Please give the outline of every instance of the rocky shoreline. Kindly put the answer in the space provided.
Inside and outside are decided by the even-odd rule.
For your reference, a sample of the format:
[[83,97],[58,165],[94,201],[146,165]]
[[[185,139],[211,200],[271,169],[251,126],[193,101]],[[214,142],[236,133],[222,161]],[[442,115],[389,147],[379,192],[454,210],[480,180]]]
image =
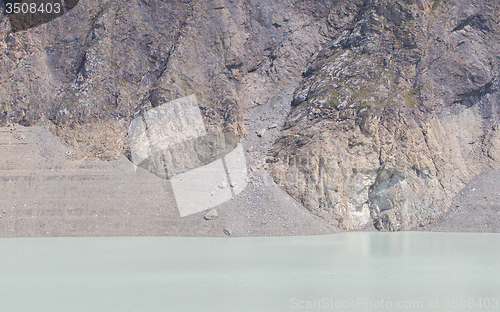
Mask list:
[[[290,108],[290,100],[295,86],[291,86],[279,92],[267,102],[249,110],[245,116],[248,134],[244,141],[249,172],[248,186],[241,194],[212,210],[181,218],[175,207],[175,202],[168,182],[145,172],[136,172],[131,162],[123,154],[116,161],[104,161],[93,159],[76,161],[70,160],[73,150],[49,131],[50,122],[44,126],[27,128],[22,126],[1,127],[0,132],[0,155],[5,161],[2,168],[0,184],[4,195],[0,201],[0,237],[154,236],[204,236],[208,237],[313,235],[338,233],[345,231],[311,212],[290,196],[275,183],[267,168],[266,157],[269,149],[278,137],[283,120]],[[500,169],[478,175],[455,198],[449,213],[431,224],[414,229],[423,231],[474,232],[500,232]],[[372,219],[360,230],[377,231]]]

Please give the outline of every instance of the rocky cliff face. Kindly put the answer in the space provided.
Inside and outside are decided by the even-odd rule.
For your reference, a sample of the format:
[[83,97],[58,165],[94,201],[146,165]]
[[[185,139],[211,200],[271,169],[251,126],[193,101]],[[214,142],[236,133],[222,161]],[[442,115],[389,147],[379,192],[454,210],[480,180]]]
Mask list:
[[79,148],[79,159],[89,154],[105,159],[113,158],[123,146],[127,126],[134,114],[143,109],[154,107],[180,97],[196,94],[209,129],[231,131],[241,136],[245,134],[242,116],[246,108],[265,102],[272,94],[298,79],[307,63],[330,39],[331,28],[327,21],[329,3],[320,1],[135,1],[107,1],[83,0],[67,14],[50,22],[24,32],[13,33],[5,16],[2,22],[0,42],[1,123],[35,124],[46,118],[54,122],[58,127],[55,131],[69,143]]
[[267,102],[283,89],[300,81],[292,103],[293,107],[268,157],[268,166],[277,183],[312,212],[345,229],[361,228],[373,222],[378,229],[402,230],[425,224],[441,216],[458,190],[476,173],[500,166],[499,118],[500,8],[498,1],[483,0],[427,1],[423,0],[373,1],[294,0],[132,1],[81,0],[69,13],[35,28],[14,33],[5,15],[0,23],[0,123],[38,124],[48,120],[54,123],[54,132],[75,148],[73,159],[93,157],[112,160],[121,152],[127,152],[126,128],[136,113],[180,97],[196,94],[208,130],[229,131],[241,137],[247,133],[242,119],[247,108]]
[[339,36],[325,49],[306,72],[304,81],[295,93],[293,104],[295,108],[287,118],[281,135],[271,151],[268,161],[278,183],[313,212],[346,229],[357,229],[372,221],[378,230],[403,230],[424,225],[437,219],[448,209],[452,198],[475,173],[500,166],[499,105],[499,4],[487,1],[450,1],[445,3],[420,1],[366,1],[358,10],[355,18],[346,25]]

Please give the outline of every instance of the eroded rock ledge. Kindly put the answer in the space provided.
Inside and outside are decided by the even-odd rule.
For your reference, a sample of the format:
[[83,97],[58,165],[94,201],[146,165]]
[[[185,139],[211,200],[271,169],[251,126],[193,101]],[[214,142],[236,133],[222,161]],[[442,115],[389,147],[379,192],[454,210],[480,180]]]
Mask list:
[[357,229],[374,220],[375,227],[380,230],[402,230],[424,225],[439,218],[448,208],[454,195],[476,174],[490,168],[497,168],[500,164],[500,144],[498,127],[487,129],[481,116],[481,109],[477,106],[468,109],[460,105],[455,105],[440,116],[410,108],[346,110],[352,115],[339,117],[339,111],[330,112],[326,109],[304,108],[295,110],[288,118],[288,122],[269,154],[268,163],[277,183],[313,212],[346,229]]

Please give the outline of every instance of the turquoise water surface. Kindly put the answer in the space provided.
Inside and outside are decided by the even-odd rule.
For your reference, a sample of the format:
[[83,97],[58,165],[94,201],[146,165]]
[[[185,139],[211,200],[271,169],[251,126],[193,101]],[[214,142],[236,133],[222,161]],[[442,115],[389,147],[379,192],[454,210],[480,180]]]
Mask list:
[[91,312],[133,311],[357,311],[500,311],[500,234],[403,232],[398,233],[353,232],[326,236],[239,238],[118,237],[114,238],[26,238],[0,239],[0,311],[56,312],[87,311]]

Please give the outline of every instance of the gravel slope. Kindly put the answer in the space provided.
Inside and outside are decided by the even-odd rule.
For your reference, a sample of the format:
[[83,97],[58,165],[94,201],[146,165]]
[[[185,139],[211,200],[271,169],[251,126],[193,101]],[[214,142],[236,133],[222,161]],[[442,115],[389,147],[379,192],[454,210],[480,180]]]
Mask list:
[[472,179],[468,184],[454,199],[449,211],[442,219],[437,222],[425,227],[425,230],[431,231],[448,232],[489,232],[500,233],[500,171],[499,169],[481,173]]
[[121,236],[142,235],[204,236],[244,236],[299,235],[334,233],[340,231],[314,216],[277,186],[263,166],[267,151],[279,133],[279,127],[267,130],[261,138],[254,131],[279,123],[289,108],[289,101],[293,87],[278,94],[267,103],[250,110],[246,122],[250,133],[243,143],[246,149],[251,151],[246,155],[249,169],[249,182],[247,188],[234,199],[216,207],[218,218],[205,221],[204,212],[181,218],[176,207],[170,183],[146,172],[136,172],[131,162],[122,155],[115,161],[106,162],[98,160],[70,161],[72,150],[51,134],[47,127],[0,127],[0,188],[2,192],[0,199],[0,237],[83,236]]

